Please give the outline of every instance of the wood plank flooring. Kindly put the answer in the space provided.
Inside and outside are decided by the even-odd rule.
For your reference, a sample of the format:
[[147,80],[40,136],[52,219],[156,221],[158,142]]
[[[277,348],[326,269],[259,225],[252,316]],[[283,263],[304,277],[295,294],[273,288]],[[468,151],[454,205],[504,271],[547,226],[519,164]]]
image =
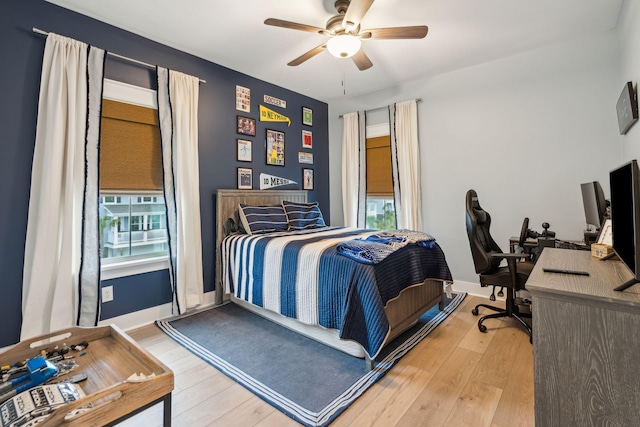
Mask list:
[[[533,352],[526,333],[513,319],[495,319],[487,321],[488,333],[480,333],[476,327],[477,318],[470,313],[475,304],[488,301],[484,298],[467,296],[460,307],[398,363],[388,374],[375,384],[332,423],[331,427],[352,426],[482,426],[499,427],[516,426],[534,426],[533,371]],[[275,427],[300,426],[295,422],[180,346],[153,325],[127,332],[148,350],[175,372],[172,412],[174,426]],[[120,424],[122,426],[162,426],[162,405],[157,405]]]

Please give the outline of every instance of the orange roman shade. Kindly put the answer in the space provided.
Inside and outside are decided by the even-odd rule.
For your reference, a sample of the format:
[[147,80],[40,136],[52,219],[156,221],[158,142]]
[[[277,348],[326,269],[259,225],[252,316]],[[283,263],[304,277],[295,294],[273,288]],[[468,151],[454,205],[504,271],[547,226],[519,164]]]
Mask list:
[[366,164],[367,196],[384,197],[393,197],[392,168],[390,146],[390,136],[380,136],[382,137],[368,138],[366,141]]
[[101,137],[100,146],[100,190],[113,192],[130,191],[158,191],[163,189],[161,146],[157,110],[151,108],[110,100],[104,99],[102,107]]

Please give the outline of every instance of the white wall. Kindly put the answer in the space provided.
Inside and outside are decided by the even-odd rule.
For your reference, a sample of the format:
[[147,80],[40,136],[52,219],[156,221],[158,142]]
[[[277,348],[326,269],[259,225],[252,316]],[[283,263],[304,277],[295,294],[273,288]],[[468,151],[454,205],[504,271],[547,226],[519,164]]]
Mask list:
[[[423,98],[419,106],[419,130],[421,147],[423,218],[425,230],[435,235],[447,258],[455,280],[477,282],[465,231],[464,202],[466,191],[472,187],[478,192],[481,204],[493,217],[492,234],[504,251],[508,250],[508,238],[519,233],[523,217],[529,216],[531,228],[541,231],[541,222],[548,221],[559,238],[581,240],[584,220],[579,183],[595,180],[608,184],[608,172],[622,162],[615,108],[620,89],[616,31],[611,31],[565,42],[504,59],[426,79],[406,83],[398,87],[360,97],[346,97],[329,103],[331,194],[331,216],[333,225],[339,225],[342,217],[341,183],[340,179],[342,122],[338,115],[356,110],[379,107],[389,103],[414,98]],[[603,185],[607,194],[609,185]]]
[[[618,27],[618,34],[620,57],[620,78],[618,86],[618,94],[622,89],[624,84],[629,81],[633,82],[634,88],[637,93],[638,83],[640,80],[640,2],[633,0],[626,0],[622,5]],[[621,145],[623,154],[623,160],[640,159],[640,125],[637,121],[625,136],[620,136]]]

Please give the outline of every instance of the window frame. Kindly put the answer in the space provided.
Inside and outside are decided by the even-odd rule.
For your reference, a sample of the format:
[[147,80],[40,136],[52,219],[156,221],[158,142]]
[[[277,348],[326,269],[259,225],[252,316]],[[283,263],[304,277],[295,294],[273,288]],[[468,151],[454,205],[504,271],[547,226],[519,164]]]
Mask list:
[[[390,137],[390,126],[388,121],[377,124],[367,126],[365,132],[365,138],[367,141],[371,139],[382,137]],[[380,194],[374,193],[370,194],[368,190],[365,199],[365,204],[367,205],[367,209],[365,212],[365,223],[367,223],[368,217],[368,203],[377,200],[389,200],[395,204],[393,189],[391,194]],[[397,227],[397,218],[395,218],[395,223]],[[396,211],[394,206],[394,212]]]
[[[107,280],[139,274],[163,270],[169,268],[169,254],[161,256],[151,256],[143,258],[138,258],[135,256],[131,256],[124,260],[113,262],[105,262],[101,258],[101,280]],[[157,109],[157,92],[154,90],[140,87],[121,82],[108,79],[104,79],[103,94],[103,98],[121,102],[124,102],[145,107]],[[162,192],[156,192],[150,193],[141,191],[135,193],[135,195],[152,197],[162,195]],[[116,197],[129,194],[120,193],[116,194],[107,192],[100,192],[99,197]],[[131,222],[128,227],[131,228]]]

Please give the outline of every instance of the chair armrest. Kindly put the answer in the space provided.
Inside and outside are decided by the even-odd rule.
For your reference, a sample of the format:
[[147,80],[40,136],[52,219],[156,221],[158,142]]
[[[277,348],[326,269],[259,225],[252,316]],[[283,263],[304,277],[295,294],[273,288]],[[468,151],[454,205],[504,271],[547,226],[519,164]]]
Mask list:
[[510,259],[514,259],[516,260],[524,258],[530,258],[530,254],[518,253],[493,253],[492,252],[491,257],[510,260]]
[[492,253],[491,256],[495,258],[506,259],[510,275],[513,288],[516,289],[517,277],[516,279],[517,270],[516,265],[518,260],[524,258],[530,258],[530,254],[518,253]]

